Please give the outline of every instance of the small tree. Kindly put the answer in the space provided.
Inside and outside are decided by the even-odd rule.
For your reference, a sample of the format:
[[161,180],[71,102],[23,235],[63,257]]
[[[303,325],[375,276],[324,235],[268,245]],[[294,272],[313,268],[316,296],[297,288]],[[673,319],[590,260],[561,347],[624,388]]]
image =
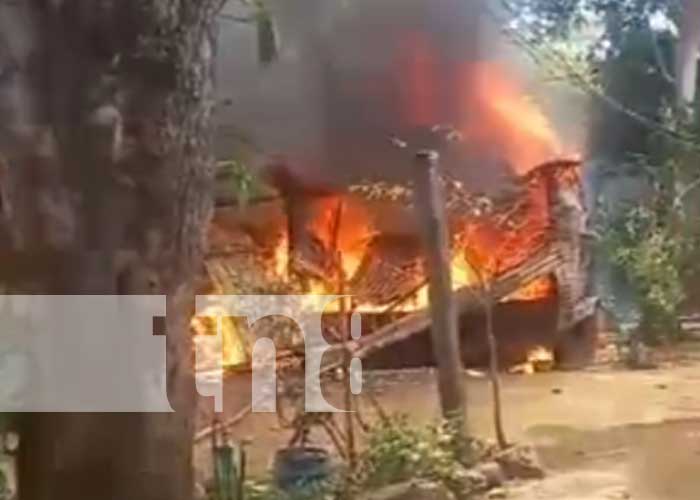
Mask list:
[[[497,302],[493,287],[495,278],[507,271],[507,258],[517,254],[517,247],[536,248],[543,235],[546,226],[541,225],[529,210],[528,197],[518,193],[513,196],[507,196],[498,201],[498,208],[494,209],[494,202],[487,199],[481,199],[479,205],[484,209],[478,209],[474,212],[481,215],[481,220],[467,225],[467,230],[459,233],[462,242],[459,246],[464,249],[463,258],[475,280],[474,284],[471,288],[482,307],[485,319],[485,331],[489,352],[489,376],[492,388],[494,429],[499,448],[508,448],[508,443],[504,429],[501,396],[501,383],[499,372],[498,346],[494,328],[494,308]],[[469,241],[482,241],[483,236],[478,235],[478,229],[492,231],[496,238],[490,244],[475,248]]]
[[499,373],[498,348],[493,325],[494,300],[491,285],[491,279],[492,273],[473,256],[469,251],[465,251],[465,258],[477,281],[476,292],[485,316],[485,329],[489,351],[489,374],[492,390],[494,429],[497,442],[500,448],[506,448],[508,445],[503,426],[501,395],[501,383]]

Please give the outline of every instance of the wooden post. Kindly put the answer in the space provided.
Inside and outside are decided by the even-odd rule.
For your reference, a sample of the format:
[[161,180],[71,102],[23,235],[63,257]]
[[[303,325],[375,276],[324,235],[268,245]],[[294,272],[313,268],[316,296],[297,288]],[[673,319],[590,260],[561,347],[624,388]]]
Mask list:
[[463,434],[466,422],[465,391],[463,379],[463,368],[460,350],[456,311],[452,289],[450,247],[443,195],[438,173],[439,153],[429,150],[424,150],[417,153],[415,159],[415,209],[423,227],[423,239],[429,282],[430,311],[432,319],[431,332],[433,348],[438,371],[438,388],[443,416],[455,424],[456,431]]
[[[354,416],[355,406],[350,384],[350,365],[352,357],[350,351],[346,349],[344,353],[344,360],[346,380],[346,384],[344,389],[346,453],[351,474],[355,472],[357,464],[357,459],[354,423]],[[338,203],[332,231],[333,237],[332,247],[336,277],[336,293],[340,296],[344,296],[347,288],[347,278],[343,265],[343,255],[339,243],[340,232],[345,209],[345,201],[341,198]],[[346,296],[340,299],[341,339],[345,342],[351,342],[352,338],[349,323],[352,306]]]

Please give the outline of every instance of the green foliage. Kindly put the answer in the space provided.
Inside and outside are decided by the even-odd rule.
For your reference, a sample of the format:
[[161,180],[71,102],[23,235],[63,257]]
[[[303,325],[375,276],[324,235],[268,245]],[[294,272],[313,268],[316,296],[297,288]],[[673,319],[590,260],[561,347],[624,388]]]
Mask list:
[[260,194],[262,187],[260,180],[255,176],[247,166],[238,160],[233,159],[231,160],[223,161],[219,163],[220,172],[230,178],[230,184],[232,192],[241,206],[247,205],[250,199]]
[[678,316],[687,297],[686,291],[700,272],[698,253],[700,214],[694,207],[698,199],[700,183],[696,167],[699,157],[699,152],[692,138],[697,132],[697,125],[689,121],[683,113],[661,106],[662,126],[676,130],[688,139],[684,142],[670,140],[661,133],[651,134],[647,144],[647,155],[635,155],[631,168],[638,176],[647,177],[651,195],[615,215],[602,212],[603,244],[609,258],[623,271],[635,290],[641,314],[640,330],[649,342],[674,337],[679,331]]
[[600,40],[618,39],[628,32],[648,27],[652,15],[658,13],[674,18],[677,10],[677,0],[501,0],[508,11],[528,26],[533,37],[539,41],[549,41],[568,37],[572,31],[580,30],[597,21],[601,22],[605,28],[600,34]]
[[648,341],[658,340],[663,337],[673,336],[678,330],[678,317],[679,309],[685,297],[682,271],[684,262],[688,254],[688,242],[682,233],[678,233],[675,226],[653,209],[643,205],[639,205],[628,208],[621,216],[609,218],[605,221],[604,238],[603,242],[611,260],[623,270],[635,289],[642,316],[640,328]]
[[[364,449],[359,457],[356,471],[350,475],[344,467],[337,468],[332,478],[327,481],[314,483],[293,493],[281,491],[270,478],[247,481],[245,485],[245,500],[328,500],[354,498],[362,493],[412,480],[420,479],[441,484],[454,493],[457,498],[465,498],[474,488],[467,469],[472,463],[490,455],[495,449],[480,442],[459,438],[447,422],[417,426],[411,423],[405,415],[392,415],[370,427],[364,443]],[[469,459],[469,463],[465,464],[465,456]]]
[[246,482],[244,489],[244,496],[245,500],[331,500],[341,497],[346,487],[346,483],[339,477],[326,481],[312,483],[291,493],[280,490],[271,479],[266,479]]
[[539,0],[503,0],[510,8],[511,21],[506,26],[506,32],[513,41],[528,53],[550,80],[562,82],[592,97],[590,152],[619,160],[631,152],[644,153],[649,133],[656,130],[663,130],[667,135],[679,136],[677,128],[665,127],[659,114],[663,103],[674,99],[675,91],[673,83],[673,46],[675,39],[668,29],[658,30],[650,29],[651,13],[672,11],[670,2],[655,2],[640,0],[615,2],[578,0],[570,2],[547,2]]
[[[599,232],[603,235],[602,248],[611,260],[624,274],[633,287],[641,315],[638,336],[652,342],[676,337],[680,333],[678,319],[683,307],[697,302],[697,292],[693,284],[700,276],[700,212],[697,208],[700,197],[700,178],[696,167],[700,159],[700,141],[698,137],[698,123],[683,110],[679,110],[665,104],[658,104],[658,112],[660,129],[646,135],[645,142],[639,141],[642,152],[638,154],[628,146],[619,153],[626,153],[631,162],[616,161],[611,171],[618,172],[625,170],[634,177],[648,179],[649,195],[622,210],[600,210]],[[665,131],[675,131],[672,137]]]
[[628,176],[649,179],[650,197],[624,209],[600,214],[599,232],[602,236],[601,245],[607,256],[625,276],[634,290],[641,315],[638,331],[648,342],[673,337],[678,331],[678,316],[684,303],[691,276],[700,275],[697,246],[700,229],[700,212],[696,209],[700,183],[697,172],[700,149],[697,124],[688,122],[686,110],[671,107],[675,92],[671,73],[674,38],[668,30],[653,30],[650,23],[654,15],[674,19],[678,16],[678,2],[673,0],[569,0],[558,2],[539,0],[501,0],[512,17],[508,30],[514,41],[530,53],[541,68],[549,70],[549,74],[594,97],[589,152],[592,157],[603,158],[613,165],[616,174],[629,170]]
[[393,417],[374,427],[368,438],[367,448],[361,456],[361,468],[359,482],[362,489],[372,489],[416,478],[439,482],[458,494],[462,491],[466,476],[466,469],[460,460],[464,446],[446,424],[417,427],[410,425],[407,418],[403,416]]

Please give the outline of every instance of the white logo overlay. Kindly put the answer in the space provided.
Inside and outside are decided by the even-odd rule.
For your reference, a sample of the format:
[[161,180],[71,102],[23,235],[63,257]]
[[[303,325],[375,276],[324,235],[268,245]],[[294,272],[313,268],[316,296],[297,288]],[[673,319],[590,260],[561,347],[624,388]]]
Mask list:
[[[45,412],[173,412],[167,396],[166,370],[166,337],[153,335],[154,318],[166,316],[166,296],[80,296],[0,295],[0,413]],[[321,319],[326,306],[343,297],[330,295],[238,295],[225,296],[197,296],[196,315],[212,317],[211,310],[217,310],[217,332],[197,343],[195,357],[204,347],[223,356],[223,340],[220,325],[221,316],[244,317],[250,327],[259,319],[269,316],[285,316],[295,322],[302,332],[305,345],[305,408],[307,412],[342,412],[326,401],[321,391],[321,370],[323,354],[331,347],[323,337]],[[252,404],[254,412],[274,412],[276,399],[275,346],[269,338],[258,338],[252,348]],[[215,412],[223,411],[223,372],[216,377],[197,381],[197,390],[203,396],[214,396]],[[361,392],[362,367],[359,359],[353,359],[349,368],[351,388],[355,394]],[[351,334],[356,341],[360,335],[359,314],[351,320]]]
[[[210,316],[212,310],[217,311],[219,318],[226,316],[246,318],[248,329],[258,320],[270,316],[284,316],[294,321],[303,334],[305,354],[305,412],[344,412],[328,402],[323,395],[321,387],[321,373],[324,353],[331,347],[323,337],[322,320],[323,312],[329,304],[344,297],[336,295],[226,295],[222,296],[198,296],[196,300],[197,315]],[[261,337],[255,341],[252,351],[252,412],[275,412],[277,399],[276,348],[272,339]],[[197,391],[204,396],[213,396],[215,400],[215,412],[221,412],[223,408],[223,373],[212,379],[198,380]],[[217,332],[204,341],[197,344],[197,357],[202,352],[218,352],[223,354],[223,345],[221,322],[217,320]],[[360,394],[362,386],[362,366],[360,358],[353,358],[348,369],[352,393]],[[351,320],[351,335],[354,340],[360,339],[360,314],[354,314]]]

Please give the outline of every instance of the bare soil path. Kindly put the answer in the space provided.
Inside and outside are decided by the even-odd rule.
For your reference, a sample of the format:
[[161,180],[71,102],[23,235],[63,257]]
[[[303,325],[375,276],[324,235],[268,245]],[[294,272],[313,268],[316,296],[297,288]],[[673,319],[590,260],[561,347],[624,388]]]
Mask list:
[[[655,370],[631,371],[608,368],[575,372],[555,372],[526,376],[505,376],[503,382],[505,426],[510,440],[534,442],[549,475],[544,481],[511,486],[507,496],[516,500],[607,500],[612,499],[655,500],[700,500],[700,357],[686,356],[679,360]],[[439,415],[433,370],[367,374],[367,389],[373,388],[385,411],[406,413],[417,422],[431,421]],[[267,470],[272,452],[290,437],[289,431],[280,429],[275,415],[255,414],[249,416],[232,430],[238,439],[250,438],[249,469],[254,475]],[[466,376],[471,433],[481,437],[492,438],[490,395],[488,380],[472,374]],[[250,378],[234,377],[227,382],[224,393],[226,413],[233,415],[250,397]],[[206,446],[201,446],[197,453],[200,464],[206,462]]]

